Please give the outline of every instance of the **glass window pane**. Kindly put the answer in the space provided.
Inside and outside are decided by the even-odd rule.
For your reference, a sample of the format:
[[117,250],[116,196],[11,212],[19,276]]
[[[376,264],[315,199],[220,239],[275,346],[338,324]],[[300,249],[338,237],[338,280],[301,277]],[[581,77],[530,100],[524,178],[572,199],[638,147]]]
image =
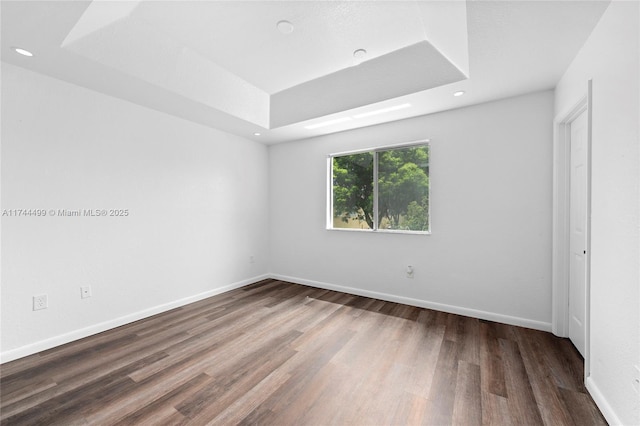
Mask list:
[[373,171],[373,152],[363,153],[333,157],[332,169],[333,173],[333,228],[373,229],[373,192],[374,188]]
[[429,145],[411,147],[382,151],[378,153],[378,199],[379,229],[422,231],[429,231]]

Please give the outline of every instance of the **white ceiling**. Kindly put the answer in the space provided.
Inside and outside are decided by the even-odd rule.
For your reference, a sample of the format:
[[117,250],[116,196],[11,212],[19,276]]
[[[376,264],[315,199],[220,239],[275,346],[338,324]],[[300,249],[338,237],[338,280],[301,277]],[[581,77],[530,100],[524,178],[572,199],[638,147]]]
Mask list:
[[[333,73],[354,65],[353,51],[366,46],[370,58],[386,54],[424,39],[424,31],[417,5],[412,2],[387,3],[375,2],[243,2],[234,1],[218,2],[147,2],[140,3],[131,15],[183,44],[192,48],[207,58],[269,94],[273,94],[296,85]],[[283,36],[275,26],[282,19],[294,24],[294,32]]]
[[[0,2],[2,23],[2,60],[167,113],[266,143],[277,143],[420,115],[554,87],[608,5],[608,1],[277,1],[23,1]],[[362,117],[363,113],[404,104],[412,105],[395,111]],[[292,22],[295,31],[283,35],[275,26],[281,20]],[[22,47],[35,53],[30,59],[16,54],[11,47]],[[364,63],[353,58],[354,50],[367,49]],[[335,119],[340,123],[311,129],[305,127]],[[467,91],[463,97],[451,96],[457,90]]]

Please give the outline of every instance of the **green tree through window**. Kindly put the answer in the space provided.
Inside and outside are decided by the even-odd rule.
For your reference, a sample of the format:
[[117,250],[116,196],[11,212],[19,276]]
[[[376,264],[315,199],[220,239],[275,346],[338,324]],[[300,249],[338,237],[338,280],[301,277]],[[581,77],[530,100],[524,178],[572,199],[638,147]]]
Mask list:
[[[336,155],[332,157],[332,228],[351,228],[377,230],[400,230],[426,232],[430,230],[429,215],[429,145],[423,144],[406,147],[380,150],[344,155]],[[377,214],[374,214],[374,207],[377,203]]]
[[[367,224],[367,229],[373,229],[374,216],[373,211],[373,193],[374,189],[373,176],[373,164],[374,156],[371,152],[337,157],[333,157],[333,195],[334,217],[339,216],[343,224],[358,224],[357,228],[364,227],[363,222]],[[336,226],[340,227],[350,227],[348,226]]]

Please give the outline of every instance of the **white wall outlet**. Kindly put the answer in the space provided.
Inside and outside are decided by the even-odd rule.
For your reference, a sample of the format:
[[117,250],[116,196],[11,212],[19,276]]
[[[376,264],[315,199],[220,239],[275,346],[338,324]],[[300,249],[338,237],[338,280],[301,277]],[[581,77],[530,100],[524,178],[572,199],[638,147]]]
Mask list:
[[81,298],[83,299],[91,297],[91,286],[82,286],[81,288],[80,286],[81,294]]
[[255,263],[255,257],[256,256],[253,255],[249,256],[249,263]]
[[632,380],[632,384],[634,389],[636,393],[640,395],[640,366],[636,365],[634,365]]
[[48,299],[46,294],[41,294],[43,295],[39,295],[33,296],[33,309],[34,311],[38,310],[47,309],[48,305]]
[[414,278],[414,270],[413,266],[409,265],[408,265],[406,269],[406,277],[412,279]]

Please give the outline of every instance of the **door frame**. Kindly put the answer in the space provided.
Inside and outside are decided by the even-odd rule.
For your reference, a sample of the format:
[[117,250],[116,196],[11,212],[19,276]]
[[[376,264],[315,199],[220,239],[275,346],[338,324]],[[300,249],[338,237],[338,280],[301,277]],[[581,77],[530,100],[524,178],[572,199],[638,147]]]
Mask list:
[[583,112],[587,112],[587,204],[586,218],[587,222],[586,233],[586,258],[585,291],[586,295],[585,318],[585,380],[590,374],[590,302],[591,290],[590,286],[591,266],[591,185],[592,163],[592,80],[588,80],[586,92],[571,108],[557,116],[554,120],[553,155],[553,214],[552,237],[552,331],[555,335],[568,338],[569,328],[569,269],[570,231],[569,220],[570,198],[570,167],[571,163],[570,146],[570,123]]

